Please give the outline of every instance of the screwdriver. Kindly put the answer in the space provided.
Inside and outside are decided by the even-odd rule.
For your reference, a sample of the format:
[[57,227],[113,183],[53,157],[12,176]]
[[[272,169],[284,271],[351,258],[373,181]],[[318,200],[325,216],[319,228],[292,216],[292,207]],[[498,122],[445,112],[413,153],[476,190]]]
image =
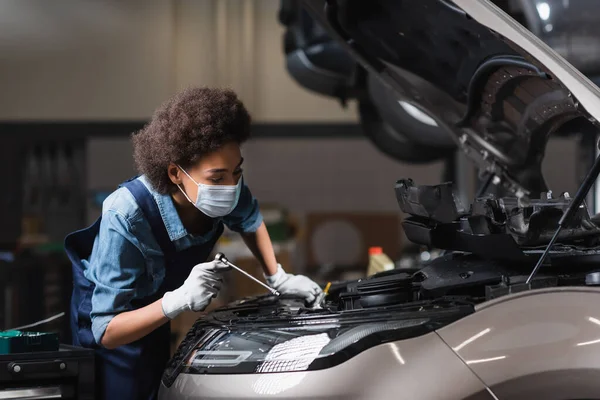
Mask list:
[[216,253],[215,260],[219,261],[231,267],[244,275],[259,284],[264,287],[268,290],[273,294],[280,297],[280,293],[276,290],[270,287],[256,278],[235,265],[228,260],[223,253]]

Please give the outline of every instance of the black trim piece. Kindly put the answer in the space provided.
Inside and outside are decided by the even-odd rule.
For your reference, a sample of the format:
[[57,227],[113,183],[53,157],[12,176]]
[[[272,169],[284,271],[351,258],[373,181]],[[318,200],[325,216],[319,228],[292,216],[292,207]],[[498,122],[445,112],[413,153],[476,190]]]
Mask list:
[[[92,137],[127,137],[142,128],[146,121],[130,121],[14,121],[0,122],[0,137],[8,135],[19,138],[21,143],[81,139]],[[253,125],[252,138],[360,138],[365,137],[360,124],[356,123],[258,123]]]
[[365,138],[361,125],[357,123],[325,123],[319,124],[288,123],[284,124],[257,124],[253,126],[252,137],[255,138]]
[[144,126],[144,121],[58,121],[46,120],[48,121],[6,121],[0,122],[0,136],[10,135],[19,137],[22,143],[26,144],[30,142],[60,141],[78,139],[85,139],[91,137],[117,137],[128,136],[132,133],[140,129]]

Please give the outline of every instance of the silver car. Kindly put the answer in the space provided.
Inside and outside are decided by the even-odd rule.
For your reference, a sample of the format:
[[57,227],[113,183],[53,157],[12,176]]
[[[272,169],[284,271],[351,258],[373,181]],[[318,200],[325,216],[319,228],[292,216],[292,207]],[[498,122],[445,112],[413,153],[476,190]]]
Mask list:
[[[540,168],[549,136],[577,134],[597,138],[600,118],[600,91],[587,77],[493,3],[486,0],[409,0],[338,1],[304,0],[301,5],[358,64],[367,80],[384,86],[396,102],[405,102],[433,120],[440,135],[445,135],[475,163],[483,177],[481,189],[469,207],[462,204],[451,183],[423,187],[406,178],[396,182],[395,193],[400,208],[407,216],[403,223],[405,233],[412,242],[446,251],[443,255],[417,268],[387,271],[361,280],[333,283],[321,303],[309,306],[296,299],[267,295],[240,300],[197,321],[165,369],[159,396],[163,399],[336,399],[600,399],[600,220],[581,206],[563,229],[546,262],[530,281],[528,277],[550,240],[572,198],[566,193],[556,196],[549,191]],[[527,1],[540,16],[542,33],[560,29],[556,13],[567,12],[577,1]],[[581,25],[593,30],[593,15],[581,14]]]

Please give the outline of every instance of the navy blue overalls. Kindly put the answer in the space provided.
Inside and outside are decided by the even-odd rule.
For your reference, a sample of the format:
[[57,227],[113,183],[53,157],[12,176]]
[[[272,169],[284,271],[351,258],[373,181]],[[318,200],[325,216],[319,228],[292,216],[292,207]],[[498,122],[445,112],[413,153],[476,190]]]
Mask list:
[[[71,327],[74,345],[95,349],[96,359],[96,393],[98,399],[156,399],[162,373],[170,356],[170,323],[164,325],[138,341],[110,350],[98,345],[95,341],[91,329],[91,301],[94,285],[83,274],[82,259],[89,259],[95,238],[98,233],[101,221],[100,217],[91,227],[69,234],[65,240],[65,249],[73,265],[74,286],[71,304]],[[153,234],[165,256],[165,277],[163,283],[156,294],[132,303],[134,309],[141,308],[161,298],[165,292],[173,290],[181,286],[195,265],[206,261],[216,241],[223,232],[222,223],[214,237],[207,243],[178,252],[170,239],[154,198],[142,182],[135,178],[122,184],[131,192],[151,227]]]

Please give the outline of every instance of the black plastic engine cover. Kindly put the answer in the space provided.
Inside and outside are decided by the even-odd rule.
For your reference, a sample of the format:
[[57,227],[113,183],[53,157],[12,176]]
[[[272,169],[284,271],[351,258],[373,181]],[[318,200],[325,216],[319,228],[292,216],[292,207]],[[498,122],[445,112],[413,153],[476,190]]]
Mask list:
[[421,281],[421,293],[424,297],[429,298],[459,294],[464,294],[468,288],[474,288],[481,293],[475,293],[481,296],[485,295],[484,289],[486,285],[494,285],[499,284],[504,276],[515,273],[503,263],[482,259],[473,255],[467,254],[454,253],[437,258],[419,271],[414,278]]
[[400,208],[403,212],[414,216],[426,218],[432,222],[445,223],[449,223],[456,220],[467,212],[454,192],[453,183],[446,183],[430,186],[422,185],[416,186],[411,179],[398,180],[395,187],[396,197]]
[[383,275],[375,275],[369,279],[361,280],[348,284],[345,292],[340,293],[339,298],[339,309],[345,311],[358,309],[384,306],[394,304],[401,304],[414,300],[413,280],[411,274],[395,270],[392,273]]
[[471,222],[478,223],[477,219],[473,220],[467,218],[461,221],[455,221],[451,223],[432,225],[420,218],[408,217],[403,220],[402,225],[407,238],[412,242],[435,248],[474,253],[482,258],[492,260],[497,259],[518,262],[532,262],[517,244],[511,235],[503,233],[487,234],[473,233]]

